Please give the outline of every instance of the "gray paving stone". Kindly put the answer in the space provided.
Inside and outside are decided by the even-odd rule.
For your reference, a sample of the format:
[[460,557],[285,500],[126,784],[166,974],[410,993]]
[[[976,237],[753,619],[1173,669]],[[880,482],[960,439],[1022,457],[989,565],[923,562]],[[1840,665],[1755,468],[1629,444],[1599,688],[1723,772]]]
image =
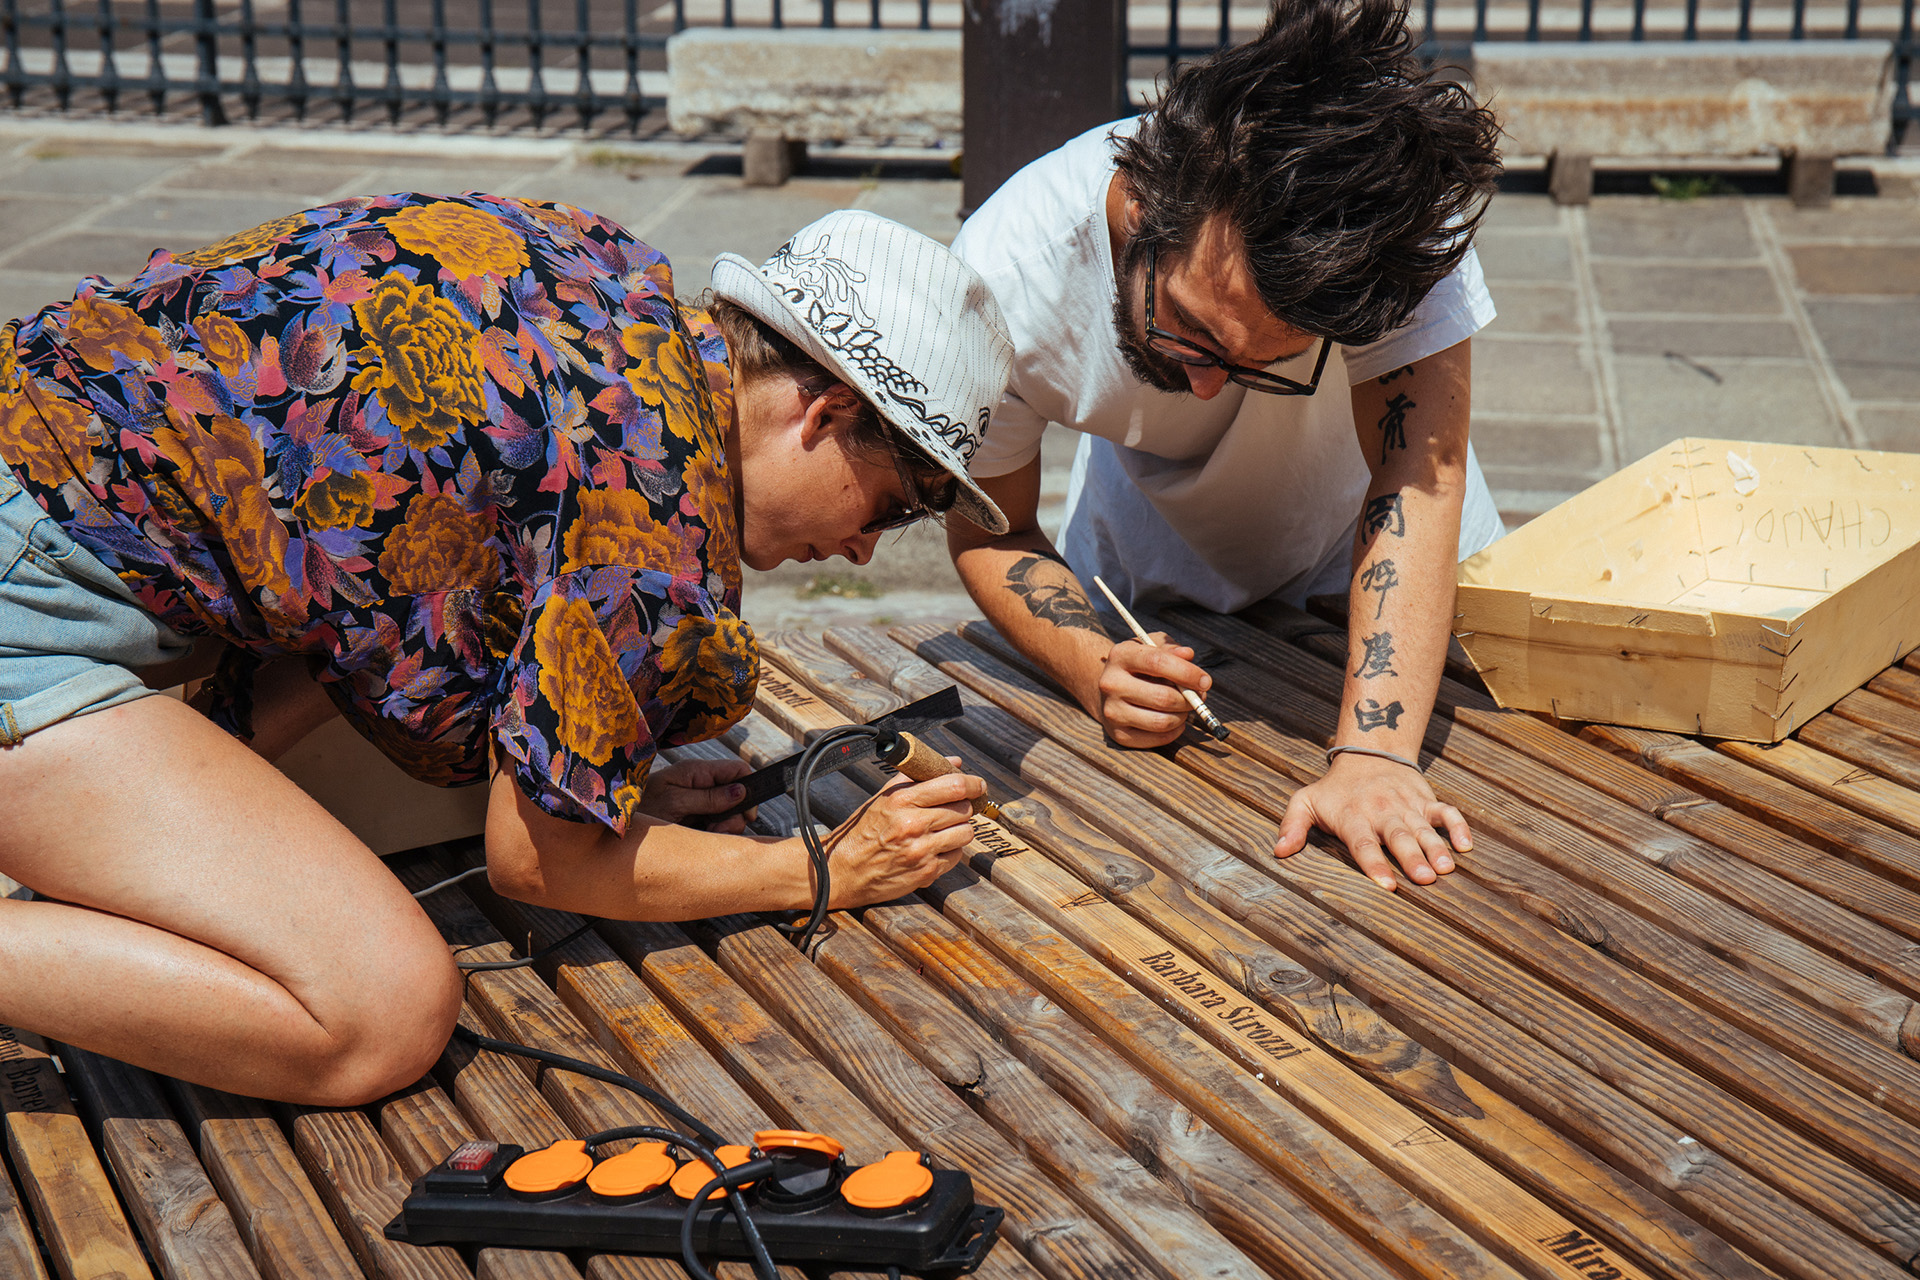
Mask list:
[[184,242],[169,244],[161,237],[151,234],[102,234],[82,231],[62,236],[36,246],[28,251],[29,261],[20,263],[0,258],[10,276],[14,267],[29,268],[36,273],[68,276],[68,293],[80,277],[99,274],[112,282],[125,281],[140,271],[156,249],[184,250],[196,247],[202,242],[195,236]]
[[1475,247],[1487,279],[1491,282],[1521,281],[1572,282],[1573,276],[1569,243],[1564,235],[1551,231],[1496,231],[1482,231],[1475,241]]
[[1629,458],[1639,457],[1683,435],[1825,445],[1847,444],[1843,429],[1826,408],[1814,369],[1805,361],[1779,362],[1745,361],[1717,370],[1720,382],[1678,362],[1654,357],[1620,357],[1615,365],[1625,445]]
[[1488,336],[1577,335],[1582,332],[1578,294],[1573,285],[1508,283],[1491,287],[1498,314],[1494,322],[1481,333]]
[[72,298],[78,280],[78,275],[29,272],[8,269],[0,272],[0,322],[28,316],[45,306]]
[[760,189],[748,188],[734,178],[705,179],[700,193],[677,208],[643,238],[667,254],[674,264],[676,280],[682,291],[707,285],[713,260],[721,251],[734,252],[754,262],[761,261],[799,228],[835,209],[854,206],[864,192],[859,181],[794,178],[782,188],[780,200],[768,200]]
[[1499,193],[1491,200],[1480,224],[1483,230],[1512,229],[1558,229],[1561,225],[1559,210],[1547,195]]
[[1807,293],[1862,295],[1909,295],[1920,293],[1920,247],[1909,245],[1803,245],[1788,248],[1798,286]]
[[1814,298],[1807,303],[1808,315],[1849,395],[1858,400],[1920,400],[1920,344],[1914,335],[1920,334],[1920,298],[1879,301],[1843,301]]
[[1583,484],[1603,475],[1604,460],[1600,444],[1600,420],[1596,417],[1574,420],[1500,416],[1491,420],[1477,413],[1470,431],[1477,455],[1492,485],[1497,471],[1499,488],[1559,488],[1561,478],[1574,478]]
[[1806,354],[1796,329],[1784,320],[1731,318],[1727,319],[1669,320],[1633,318],[1616,320],[1609,325],[1612,349],[1618,354],[1667,356],[1676,353],[1697,359],[1724,356],[1803,358]]
[[627,172],[588,168],[529,175],[510,185],[506,193],[523,198],[559,202],[585,209],[614,221],[646,238],[647,228],[657,223],[659,214],[685,185],[713,179],[686,179],[664,166],[652,169],[640,168]]
[[1745,201],[1724,200],[1670,201],[1614,197],[1591,204],[1588,219],[1591,251],[1596,258],[1674,259],[1687,260],[1703,258],[1745,259],[1758,257],[1745,212]]
[[875,183],[862,198],[861,207],[909,226],[943,243],[950,243],[960,228],[959,208],[961,196],[960,180],[915,179]]
[[94,220],[92,227],[102,230],[136,230],[154,233],[171,243],[183,236],[208,242],[312,206],[311,202],[286,196],[155,196],[110,207]]
[[1920,454],[1920,404],[1893,407],[1867,407],[1857,410],[1860,423],[1868,443],[1872,448]]
[[1787,242],[1845,239],[1920,242],[1920,203],[1883,198],[1838,200],[1828,209],[1802,209],[1783,202],[1764,205],[1764,215],[1772,220],[1777,234]]
[[1778,316],[1785,313],[1771,276],[1760,266],[1701,267],[1672,264],[1647,265],[1611,261],[1594,263],[1595,281],[1603,308],[1614,313],[1679,313]]
[[437,194],[460,194],[468,191],[495,192],[507,190],[525,179],[529,174],[552,169],[552,161],[540,160],[522,163],[510,158],[490,158],[482,162],[434,164],[413,160],[388,165],[376,164],[368,166],[348,179],[349,191],[340,194],[387,194],[404,191]]
[[62,225],[82,215],[92,206],[89,202],[43,197],[21,196],[0,199],[0,254],[11,249],[29,237]]
[[1474,341],[1472,401],[1476,411],[1523,414],[1593,414],[1597,406],[1591,358],[1580,343],[1551,340],[1523,341],[1515,339],[1484,338]]
[[120,196],[156,180],[175,169],[193,164],[195,157],[168,152],[139,158],[121,157],[106,159],[96,155],[55,154],[38,156],[7,176],[8,193],[15,195],[30,193],[58,195]]
[[323,203],[341,193],[355,175],[365,171],[367,166],[356,158],[349,163],[345,157],[306,158],[302,153],[279,153],[270,157],[251,152],[240,161],[198,164],[166,177],[166,187],[202,191],[224,191],[291,196],[309,205]]

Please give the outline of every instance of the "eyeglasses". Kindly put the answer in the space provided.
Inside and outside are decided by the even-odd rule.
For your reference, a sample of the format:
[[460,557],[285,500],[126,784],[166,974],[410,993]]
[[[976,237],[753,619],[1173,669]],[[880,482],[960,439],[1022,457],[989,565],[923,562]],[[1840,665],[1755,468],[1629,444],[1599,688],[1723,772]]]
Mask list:
[[958,496],[958,483],[950,479],[930,497],[915,483],[901,460],[897,445],[893,453],[893,460],[904,494],[911,495],[907,505],[894,508],[861,527],[860,536],[867,536],[901,528],[945,512],[952,507]]
[[1199,367],[1217,367],[1225,369],[1229,380],[1246,388],[1277,395],[1313,395],[1329,356],[1331,342],[1323,337],[1319,354],[1310,381],[1302,383],[1264,369],[1232,363],[1185,338],[1156,327],[1154,322],[1155,312],[1157,246],[1150,252],[1146,281],[1145,327],[1148,345],[1157,353],[1182,364]]

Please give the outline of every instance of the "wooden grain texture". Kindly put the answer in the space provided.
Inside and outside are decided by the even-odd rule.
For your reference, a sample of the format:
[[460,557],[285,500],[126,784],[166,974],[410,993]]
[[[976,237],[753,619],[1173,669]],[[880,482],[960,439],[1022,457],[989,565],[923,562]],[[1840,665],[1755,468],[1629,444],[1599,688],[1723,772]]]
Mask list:
[[[1660,927],[1661,935],[1635,930],[1636,946],[1623,934],[1595,933],[1593,945],[1702,1001],[1715,1012],[1811,1061],[1832,1054],[1830,1026],[1800,1027],[1808,1008],[1846,1021],[1890,1048],[1901,1049],[1905,1030],[1916,1024],[1914,999],[1861,976],[1858,970],[1797,936],[1751,915],[1704,888],[1735,886],[1746,901],[1772,902],[1775,919],[1798,915],[1878,946],[1894,972],[1905,972],[1905,942],[1856,920],[1805,891],[1729,856],[1587,786],[1586,782],[1485,737],[1467,725],[1434,718],[1425,745],[1435,760],[1427,775],[1440,797],[1461,807],[1476,828],[1492,831],[1579,884]],[[1239,622],[1195,611],[1178,610],[1175,621],[1246,661],[1232,687],[1238,698],[1278,726],[1330,743],[1336,720],[1341,674]],[[1273,762],[1303,781],[1316,777],[1324,766],[1312,750]],[[1798,996],[1804,1006],[1784,1006],[1774,990],[1756,985],[1749,973]],[[1661,944],[1664,935],[1692,943],[1710,956]],[[1682,863],[1693,870],[1686,878],[1674,873]]]
[[[1065,1193],[1036,1169],[1032,1161],[959,1099],[955,1091],[973,1088],[974,1078],[925,1067],[785,938],[749,917],[730,917],[711,922],[702,930],[721,964],[905,1139],[949,1165],[969,1171],[979,1200],[1002,1207],[1009,1214],[1002,1231],[1034,1270],[1050,1277],[1147,1275],[1154,1272],[1088,1216],[1088,1210],[1067,1197],[1075,1191],[1101,1213],[1110,1212],[1117,1197],[1086,1186],[1084,1178],[1068,1178]],[[1150,1179],[1133,1187],[1142,1200],[1137,1216],[1152,1219],[1171,1198],[1165,1186]],[[1177,1249],[1160,1251],[1157,1261],[1175,1256]]]
[[1686,738],[1656,731],[1610,726],[1589,726],[1582,735],[1714,799],[1814,845],[1850,859],[1910,891],[1920,891],[1920,843],[1907,834],[1824,797],[1813,795],[1771,774]]
[[[1331,1227],[1280,1182],[1219,1140],[1214,1130],[1126,1072],[1104,1048],[1076,1060],[1063,1049],[1062,1035],[1072,1033],[1051,1003],[1034,996],[1031,1023],[1017,1029],[1013,1039],[1059,1046],[1042,1052],[1051,1063],[1043,1074],[983,1030],[930,985],[926,960],[904,961],[852,918],[844,918],[820,955],[820,964],[845,990],[925,1062],[944,1057],[981,1112],[1016,1140],[1044,1144],[1072,1157],[1063,1166],[1096,1196],[1110,1169],[1129,1158],[1102,1139],[1093,1124],[1129,1133],[1129,1145],[1152,1159],[1164,1176],[1177,1179],[1186,1199],[1202,1211],[1227,1238],[1276,1275],[1298,1278],[1379,1275],[1382,1260]],[[1063,1088],[1074,1107],[1059,1108],[1059,1121],[1045,1122],[1050,1105],[1039,1102]],[[938,921],[938,914],[918,905],[919,922]],[[983,959],[985,955],[960,938],[961,948]],[[866,918],[899,908],[869,908]],[[1104,1160],[1091,1154],[1104,1146],[1111,1152]]]
[[[1132,920],[992,821],[976,818],[973,864],[1073,938],[1074,944],[1041,934],[979,886],[943,899],[945,913],[1148,1073],[1167,1090],[1288,1181],[1322,1212],[1398,1255],[1413,1271],[1444,1276],[1488,1274],[1507,1270],[1427,1204],[1452,1211],[1510,1260],[1547,1275],[1561,1267],[1537,1242],[1563,1235],[1575,1225],[1513,1186],[1459,1146],[1441,1139],[1407,1144],[1409,1133],[1432,1132],[1423,1120],[1242,1002],[1232,1006],[1223,994],[1234,986]],[[807,654],[807,677],[824,697],[847,678],[836,663]],[[1110,864],[1116,856],[1150,872],[1087,828],[1071,844]],[[1133,991],[1116,973],[1093,963],[1082,947],[1104,950],[1106,960],[1147,992]],[[970,756],[936,730],[925,739],[945,754]],[[1387,1180],[1373,1162],[1393,1168],[1418,1197]],[[1149,994],[1181,1015],[1191,1029],[1182,1031]],[[1031,794],[1010,803],[1018,810],[1042,801]],[[1202,982],[1211,1000],[1197,1002],[1190,988]],[[1011,794],[1012,780],[995,772],[1001,793]],[[1177,985],[1165,976],[1176,968],[1182,976]]]
[[[1797,1203],[1695,1139],[1690,1128],[1659,1117],[1436,978],[1357,932],[1355,925],[1414,953],[1433,944],[1422,929],[1417,942],[1404,933],[1425,915],[1314,847],[1280,863],[1268,857],[1276,825],[1157,754],[1112,751],[1084,718],[958,637],[899,627],[895,637],[1109,775],[1120,777],[1235,856],[1270,892],[1231,884],[1214,865],[1187,871],[1186,878],[1262,935],[1324,974],[1337,973],[1368,1001],[1413,1025],[1419,1037],[1538,1114],[1551,1115],[1582,1144],[1670,1195],[1708,1226],[1782,1274],[1826,1279],[1830,1262],[1815,1266],[1808,1259],[1840,1259],[1868,1274],[1885,1274],[1891,1259],[1836,1228],[1807,1215]],[[1421,955],[1438,972],[1485,970],[1487,959],[1438,932],[1440,949]],[[1154,862],[1159,851],[1144,845],[1134,851]],[[1317,904],[1332,914],[1323,923],[1310,908]],[[1618,1069],[1594,1056],[1593,1069]]]
[[361,1280],[364,1274],[275,1120],[261,1102],[174,1080],[167,1080],[168,1092],[187,1132],[196,1139],[201,1162],[226,1203],[261,1272],[269,1280],[299,1280],[307,1276],[329,1280]]
[[[256,1280],[259,1275],[229,1211],[205,1173],[184,1130],[169,1109],[153,1076],[141,1069],[70,1046],[58,1049],[67,1079],[106,1158],[117,1186],[162,1276],[169,1280]],[[0,1266],[0,1275],[32,1273]]]
[[1920,709],[1901,699],[1897,699],[1876,691],[1871,684],[1850,694],[1838,701],[1827,715],[1845,719],[1909,745],[1920,746]]
[[1910,791],[1920,786],[1920,749],[1901,739],[1875,731],[1846,718],[1827,713],[1816,717],[1796,731],[1795,741],[1859,768],[1864,768]]
[[1716,748],[1730,757],[1789,782],[1801,790],[1867,816],[1914,837],[1920,837],[1920,798],[1899,782],[1816,749],[1800,741],[1791,739],[1771,744],[1724,742]]
[[[1679,1213],[1474,1078],[1407,1037],[1344,989],[1326,982],[1206,902],[1177,878],[1141,859],[1070,810],[1065,799],[1099,808],[1103,822],[1161,853],[1205,843],[1130,793],[1115,788],[1090,795],[1080,759],[970,695],[966,718],[956,726],[968,735],[967,766],[985,772],[1004,795],[1025,794],[1003,806],[1008,827],[1163,938],[1210,962],[1216,973],[1382,1088],[1486,1160],[1576,1218],[1611,1223],[1652,1266],[1672,1275],[1748,1275],[1752,1265]],[[918,696],[946,678],[877,634],[845,629],[830,637],[837,649],[875,670],[894,670],[903,696]],[[1090,892],[1067,899],[1022,893],[1019,857],[997,856],[985,872],[1070,934],[1099,906]],[[997,751],[1020,775],[1001,774],[988,754]],[[1192,1001],[1183,990],[1171,1008]],[[1192,1021],[1203,1025],[1211,1019],[1197,1012]]]
[[420,1247],[386,1240],[383,1230],[399,1211],[408,1189],[408,1180],[365,1113],[354,1109],[296,1108],[292,1120],[294,1149],[334,1221],[366,1274],[376,1280],[465,1280],[469,1273],[456,1250],[447,1246]]
[[[1353,908],[1380,922],[1369,929],[1418,963],[1449,954],[1443,970],[1462,991],[1552,1045],[1579,1045],[1595,1073],[1648,1104],[1859,1238],[1900,1256],[1920,1247],[1920,1205],[1910,1197],[1920,1182],[1920,1135],[1854,1095],[1833,1087],[1697,1012],[1598,960],[1592,946],[1626,944],[1643,963],[1663,954],[1666,938],[1617,916],[1617,931],[1593,930],[1578,942],[1538,927],[1477,891],[1472,867],[1491,865],[1517,887],[1529,880],[1536,887],[1514,901],[1564,924],[1570,916],[1554,903],[1582,896],[1483,832],[1464,873],[1425,892],[1407,890],[1393,901],[1422,906],[1452,927],[1384,907],[1378,894],[1349,894]],[[1312,777],[1317,754],[1262,722],[1236,712],[1237,703],[1216,690],[1210,700],[1240,741],[1237,757],[1214,750],[1181,750],[1180,762],[1277,823],[1294,788],[1277,778],[1265,786],[1247,777],[1241,758],[1252,754],[1297,776]],[[1834,1054],[1820,1066],[1838,1076],[1848,1068],[1860,1073],[1869,1095],[1906,1110],[1885,1082],[1913,1072],[1911,1062],[1820,1021],[1810,1010],[1778,1001],[1770,990],[1749,990],[1747,995],[1793,1026],[1779,1038]],[[1464,793],[1480,786],[1441,759],[1428,769],[1441,792],[1486,826],[1495,810]],[[1243,671],[1240,695],[1297,714],[1298,705]],[[1599,1006],[1631,1029],[1629,1034],[1586,1011],[1585,1002]],[[1554,851],[1582,842],[1580,834],[1556,829]],[[1871,1164],[1871,1177],[1832,1153],[1835,1147]],[[1668,977],[1688,974],[1685,958],[1665,965]],[[1584,915],[1606,915],[1606,908],[1595,900],[1584,903]],[[1524,806],[1510,805],[1508,816],[1526,824]],[[1736,986],[1741,978],[1729,969],[1720,986]],[[1646,1052],[1648,1043],[1665,1048],[1672,1058]],[[1484,951],[1461,947],[1467,937],[1484,944]],[[1535,814],[1534,825],[1553,826],[1544,814]],[[1521,834],[1497,823],[1495,834]]]
[[[5,1126],[8,1155],[54,1268],[64,1280],[139,1280],[152,1276],[58,1071],[39,1038],[0,1026],[0,1120]],[[33,1247],[30,1231],[25,1240],[14,1240],[7,1248],[17,1254]],[[21,1275],[44,1274],[36,1257]]]
[[[1718,861],[1703,861],[1665,841],[1640,852],[1683,879],[1913,995],[1920,995],[1920,959],[1903,939],[1920,938],[1920,897],[1788,834],[1525,713],[1500,711],[1484,693],[1450,681],[1443,682],[1436,712],[1730,853],[1766,873],[1756,878]],[[1346,661],[1346,635],[1314,618],[1265,603],[1256,611],[1263,631],[1288,640],[1337,669]],[[1776,877],[1806,891],[1798,897],[1782,892],[1775,884]],[[1878,928],[1862,928],[1855,917],[1863,917]]]
[[26,1205],[11,1172],[0,1161],[0,1274],[25,1280],[47,1280],[47,1272],[41,1260],[40,1253]]
[[1909,707],[1920,709],[1920,669],[1920,656],[1909,653],[1898,666],[1892,667],[1870,680],[1865,687],[1876,694],[1893,699]]
[[[393,1155],[404,1177],[412,1181],[434,1167],[466,1140],[489,1137],[485,1130],[465,1116],[437,1083],[430,1078],[380,1100],[374,1107],[382,1140]],[[560,1252],[484,1247],[478,1250],[475,1272],[488,1280],[579,1280],[579,1270]]]

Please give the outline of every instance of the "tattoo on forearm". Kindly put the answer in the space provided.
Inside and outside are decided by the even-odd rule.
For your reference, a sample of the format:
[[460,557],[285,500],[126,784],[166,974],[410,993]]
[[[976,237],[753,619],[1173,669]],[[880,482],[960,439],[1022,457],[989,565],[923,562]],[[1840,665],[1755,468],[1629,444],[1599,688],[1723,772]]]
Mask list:
[[1382,676],[1396,676],[1400,674],[1390,665],[1395,653],[1392,632],[1379,632],[1363,638],[1364,651],[1358,668],[1351,673],[1355,678],[1365,679]]
[[1391,589],[1399,584],[1394,560],[1382,558],[1370,564],[1361,572],[1360,581],[1363,590],[1378,592],[1380,599],[1376,612],[1376,620],[1382,615],[1387,594]]
[[1363,538],[1370,540],[1383,531],[1396,536],[1404,536],[1406,528],[1402,496],[1400,491],[1369,499],[1364,509],[1362,521]]
[[1417,403],[1401,392],[1387,402],[1386,412],[1377,424],[1382,433],[1382,451],[1381,460],[1384,464],[1388,452],[1407,448],[1405,420],[1408,411],[1417,407]]
[[1402,705],[1397,699],[1383,708],[1377,699],[1368,698],[1355,703],[1353,707],[1358,728],[1363,732],[1370,732],[1384,725],[1390,730],[1397,729],[1398,718],[1405,712]]
[[1056,557],[1033,552],[1016,561],[1008,571],[1007,580],[1010,589],[1023,600],[1033,617],[1056,626],[1089,630],[1103,636],[1107,634],[1077,580],[1064,563]]
[[1404,375],[1410,375],[1414,372],[1412,364],[1394,370],[1378,378],[1377,382],[1381,385],[1389,384]]

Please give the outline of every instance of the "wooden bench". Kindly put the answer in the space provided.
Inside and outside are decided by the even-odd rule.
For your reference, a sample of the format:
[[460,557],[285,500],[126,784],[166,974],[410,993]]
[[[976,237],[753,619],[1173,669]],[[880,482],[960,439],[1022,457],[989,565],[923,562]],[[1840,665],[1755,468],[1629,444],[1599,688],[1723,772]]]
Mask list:
[[1510,153],[1548,156],[1549,187],[1557,203],[1582,205],[1590,199],[1593,158],[1686,159],[1781,155],[1786,166],[1790,194],[1798,206],[1829,204],[1837,155],[1883,153],[1889,138],[1892,91],[1890,43],[1866,39],[1731,42],[1477,43],[1471,48],[1475,91],[1501,118]]
[[682,30],[667,41],[669,125],[682,135],[719,134],[744,138],[743,172],[747,185],[780,185],[804,159],[807,143],[873,138],[913,141],[957,141],[962,130],[961,36],[959,31],[889,31],[865,29],[705,29]]

